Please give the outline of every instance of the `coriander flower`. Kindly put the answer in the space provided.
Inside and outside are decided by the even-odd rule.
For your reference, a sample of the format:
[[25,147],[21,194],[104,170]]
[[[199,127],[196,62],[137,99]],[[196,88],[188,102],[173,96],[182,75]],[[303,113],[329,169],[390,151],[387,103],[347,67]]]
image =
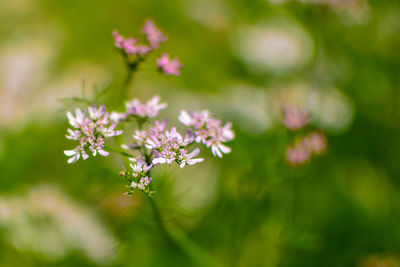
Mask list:
[[110,125],[109,114],[104,105],[100,105],[99,108],[94,104],[88,108],[89,116],[87,116],[84,110],[76,109],[76,117],[71,112],[67,112],[67,116],[70,124],[73,128],[67,130],[68,134],[66,136],[67,139],[79,141],[79,145],[73,150],[65,150],[64,154],[70,157],[67,163],[75,163],[81,156],[84,160],[89,157],[87,151],[91,152],[94,157],[98,153],[103,156],[108,156],[108,152],[104,150],[104,138],[111,137],[122,134],[121,130],[115,131],[116,123]]
[[152,48],[148,46],[142,45],[137,45],[138,39],[134,38],[126,38],[126,39],[116,31],[112,31],[114,32],[112,34],[115,42],[115,46],[120,49],[125,53],[129,55],[139,55],[143,57],[152,50]]
[[113,112],[111,115],[111,119],[116,122],[120,122],[136,116],[146,119],[155,117],[159,114],[160,110],[165,109],[168,105],[165,103],[160,103],[160,96],[155,96],[146,103],[141,103],[138,99],[134,99],[126,103],[126,112],[124,113]]
[[158,48],[159,44],[166,41],[167,39],[167,37],[156,27],[154,22],[151,20],[147,20],[142,28],[142,32],[146,35],[148,40],[150,44],[151,49],[155,49]]
[[178,118],[184,125],[194,128],[194,133],[196,137],[195,140],[198,143],[202,143],[211,148],[211,150],[214,156],[222,157],[224,153],[231,153],[231,148],[227,147],[223,143],[230,141],[234,138],[234,133],[231,128],[233,124],[228,123],[223,126],[221,121],[217,119],[211,117],[210,113],[206,110],[201,112],[192,112],[190,113],[185,110],[182,110]]
[[192,158],[196,156],[199,154],[200,150],[199,148],[195,148],[191,153],[187,154],[187,151],[184,149],[181,150],[180,153],[178,160],[180,161],[180,167],[182,168],[186,165],[193,165],[203,161],[205,159],[201,158],[197,158],[197,159]]
[[145,143],[146,148],[152,150],[154,157],[152,161],[154,165],[162,164],[166,164],[170,165],[174,162],[177,162],[182,168],[186,165],[192,165],[203,161],[203,159],[193,159],[193,157],[198,155],[200,149],[196,148],[189,154],[186,148],[194,141],[194,136],[191,130],[188,130],[184,137],[178,132],[174,126],[170,131],[165,131],[165,133],[159,133],[148,138]]
[[180,76],[180,71],[179,69],[183,67],[183,64],[179,62],[178,58],[175,57],[174,59],[170,60],[168,54],[164,53],[161,57],[157,59],[157,65],[161,71],[163,71],[165,75],[169,76],[170,75]]

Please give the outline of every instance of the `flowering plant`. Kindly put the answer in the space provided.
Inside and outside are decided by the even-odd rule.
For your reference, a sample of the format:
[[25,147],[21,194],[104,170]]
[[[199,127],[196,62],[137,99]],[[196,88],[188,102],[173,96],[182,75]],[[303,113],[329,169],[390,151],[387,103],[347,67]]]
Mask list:
[[[67,138],[79,142],[75,149],[64,151],[65,155],[70,157],[67,163],[74,163],[82,157],[85,161],[91,153],[94,157],[98,153],[103,156],[108,156],[110,151],[119,153],[129,159],[129,167],[121,171],[120,175],[127,178],[126,190],[128,195],[132,195],[136,189],[150,196],[154,193],[151,188],[151,170],[158,165],[167,164],[167,165],[178,164],[181,168],[202,162],[204,158],[196,158],[200,152],[199,147],[189,148],[194,144],[199,143],[211,148],[212,154],[221,158],[224,153],[230,153],[231,149],[224,144],[234,138],[231,122],[223,125],[220,120],[213,117],[209,111],[191,112],[182,110],[178,118],[181,123],[188,127],[187,131],[183,134],[178,131],[175,126],[167,129],[167,119],[150,121],[159,115],[160,111],[166,108],[168,104],[160,102],[160,96],[156,96],[144,103],[135,98],[125,103],[125,112],[107,112],[104,103],[99,106],[93,104],[87,108],[88,113],[82,109],[76,109],[75,116],[70,112],[66,112],[72,129],[68,129]],[[122,53],[129,71],[128,78],[135,71],[141,62],[145,60],[148,54],[158,48],[160,44],[166,41],[166,37],[155,25],[153,21],[148,20],[141,30],[147,37],[147,45],[138,45],[138,38],[125,38],[115,31],[113,33],[116,48]],[[106,146],[105,139],[123,134],[123,130],[114,130],[117,126],[133,122],[137,122],[137,128],[132,136],[133,140],[129,145],[124,144],[120,145],[124,151]],[[168,54],[163,53],[156,61],[158,70],[167,75],[180,75],[180,69],[182,65],[177,58],[170,60]],[[125,92],[123,99],[127,98]]]

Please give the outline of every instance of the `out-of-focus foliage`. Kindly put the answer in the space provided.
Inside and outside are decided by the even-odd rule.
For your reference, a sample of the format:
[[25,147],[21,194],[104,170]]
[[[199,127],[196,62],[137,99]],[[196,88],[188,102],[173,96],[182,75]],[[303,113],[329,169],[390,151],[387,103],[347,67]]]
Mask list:
[[[389,0],[189,0],[53,1],[16,0],[0,2],[0,266],[381,266],[400,266],[400,107],[400,2]],[[146,18],[152,18],[170,37],[163,46],[174,56],[178,56],[185,65],[180,77],[167,78],[154,72],[151,59],[135,76],[130,95],[147,99],[157,93],[170,104],[168,116],[176,118],[180,109],[208,107],[214,113],[234,123],[236,138],[231,144],[232,152],[221,160],[210,157],[210,151],[201,151],[208,160],[189,169],[162,168],[153,174],[157,202],[170,238],[166,237],[154,220],[149,200],[139,193],[130,198],[123,196],[123,180],[117,174],[123,163],[118,157],[94,158],[68,166],[62,151],[71,145],[64,137],[67,124],[64,112],[75,104],[69,98],[80,95],[116,107],[120,104],[112,98],[113,92],[119,91],[126,73],[122,60],[113,46],[111,31],[117,29],[127,35],[136,35]],[[285,160],[285,150],[297,136],[279,124],[281,102],[307,107],[311,116],[311,127],[324,131],[328,141],[328,151],[303,166],[291,167]]]

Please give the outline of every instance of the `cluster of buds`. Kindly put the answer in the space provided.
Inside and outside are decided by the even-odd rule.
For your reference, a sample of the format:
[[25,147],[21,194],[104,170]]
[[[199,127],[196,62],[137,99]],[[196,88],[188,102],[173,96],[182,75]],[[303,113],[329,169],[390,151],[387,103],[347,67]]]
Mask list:
[[[326,139],[323,133],[316,131],[312,131],[312,132],[300,138],[296,139],[293,145],[287,148],[286,153],[286,158],[289,163],[293,165],[301,165],[307,163],[310,159],[313,154],[320,154],[325,151],[326,147]],[[297,131],[302,129],[306,127],[309,121],[309,117],[308,113],[305,109],[301,109],[297,107],[285,105],[282,108],[282,121],[286,128],[292,131]]]
[[198,143],[202,143],[211,148],[213,155],[222,158],[223,154],[230,153],[231,149],[223,144],[224,143],[230,141],[234,138],[234,134],[231,128],[232,127],[231,123],[228,123],[223,126],[221,120],[213,118],[207,110],[199,112],[189,112],[185,110],[182,110],[178,118],[180,122],[189,127],[192,127],[195,135],[195,141]]
[[149,176],[149,172],[153,165],[147,165],[144,159],[138,157],[135,159],[131,159],[132,163],[130,164],[131,170],[125,170],[120,172],[120,175],[127,178],[129,183],[125,187],[127,191],[126,194],[131,196],[135,190],[139,190],[150,196],[155,192],[150,190],[150,184],[153,179]]
[[[167,38],[162,31],[157,28],[152,20],[147,20],[142,28],[142,33],[146,36],[147,44],[143,45],[138,45],[138,38],[126,38],[118,33],[118,31],[113,31],[112,35],[113,34],[115,45],[123,54],[128,61],[128,66],[132,68],[136,68],[140,62],[144,60],[148,53],[152,52],[159,47],[159,45],[167,40]],[[156,60],[158,69],[166,75],[173,75],[177,76],[180,75],[180,70],[184,65],[176,58],[170,60],[169,55],[164,53],[161,57]]]
[[109,114],[103,104],[99,108],[94,104],[88,108],[89,116],[87,116],[84,110],[76,109],[76,117],[71,112],[67,112],[67,115],[69,122],[73,129],[68,129],[67,139],[79,141],[79,145],[73,150],[65,150],[64,154],[70,157],[67,163],[75,163],[81,156],[84,160],[89,157],[88,152],[90,151],[94,157],[98,153],[103,156],[108,156],[109,152],[104,150],[104,139],[110,137],[123,134],[121,130],[115,131],[116,123],[110,124]]

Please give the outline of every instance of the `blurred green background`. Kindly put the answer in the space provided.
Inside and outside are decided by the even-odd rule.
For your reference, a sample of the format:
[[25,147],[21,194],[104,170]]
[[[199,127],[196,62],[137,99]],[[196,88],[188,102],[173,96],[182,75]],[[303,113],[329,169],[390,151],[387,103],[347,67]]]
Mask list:
[[[400,266],[400,94],[400,2],[392,0],[169,0],[78,1],[15,0],[0,2],[0,266]],[[117,29],[124,35],[139,36],[141,24],[150,17],[169,37],[160,49],[180,58],[185,66],[180,77],[165,77],[153,71],[154,60],[149,60],[132,82],[130,94],[145,100],[158,93],[170,106],[161,116],[168,116],[173,125],[180,109],[209,108],[216,116],[233,122],[236,138],[230,145],[233,151],[222,159],[212,157],[209,150],[203,149],[201,154],[207,161],[190,168],[160,168],[153,176],[162,219],[172,238],[167,238],[155,222],[149,200],[139,193],[130,198],[123,196],[124,181],[118,174],[123,164],[119,157],[93,158],[69,166],[62,150],[74,147],[65,137],[68,123],[64,113],[74,105],[65,99],[76,96],[92,97],[94,90],[106,90],[105,100],[112,107],[111,95],[120,90],[126,72],[121,58],[113,46],[111,31]],[[311,127],[325,132],[328,140],[328,151],[303,166],[291,166],[285,162],[285,150],[296,137],[279,123],[279,105],[284,100],[307,108],[311,115]]]

